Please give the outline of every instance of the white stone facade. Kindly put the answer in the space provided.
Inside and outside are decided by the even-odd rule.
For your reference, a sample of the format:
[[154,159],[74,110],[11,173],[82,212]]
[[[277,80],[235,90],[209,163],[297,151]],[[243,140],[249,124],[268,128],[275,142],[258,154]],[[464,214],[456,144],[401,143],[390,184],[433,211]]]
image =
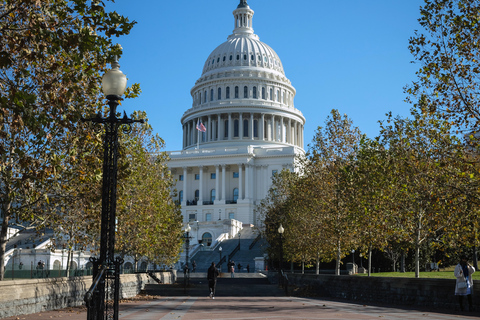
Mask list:
[[[224,43],[217,47],[206,60],[202,74],[191,90],[192,106],[182,116],[183,150],[169,152],[170,158],[169,166],[174,176],[185,224],[190,223],[193,228],[191,234],[194,240],[209,240],[214,246],[220,237],[230,238],[235,236],[239,229],[231,226],[233,221],[238,221],[242,224],[257,225],[261,222],[253,210],[267,194],[274,173],[286,168],[293,170],[296,156],[304,153],[303,131],[305,119],[301,112],[294,107],[295,90],[285,75],[281,61],[273,49],[259,40],[252,27],[254,11],[242,0],[234,12],[234,30]],[[205,126],[205,132],[199,131],[196,126]]]

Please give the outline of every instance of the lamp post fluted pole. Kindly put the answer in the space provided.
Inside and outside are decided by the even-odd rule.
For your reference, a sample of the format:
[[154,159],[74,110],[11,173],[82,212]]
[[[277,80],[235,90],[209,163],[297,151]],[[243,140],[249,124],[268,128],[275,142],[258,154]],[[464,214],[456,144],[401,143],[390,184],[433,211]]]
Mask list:
[[102,88],[108,100],[109,114],[106,118],[99,113],[96,117],[82,120],[105,125],[104,146],[103,179],[102,186],[102,203],[100,249],[100,255],[98,259],[93,257],[89,258],[93,265],[93,283],[91,288],[85,296],[88,308],[87,315],[87,320],[94,320],[109,319],[118,320],[120,265],[124,262],[120,257],[114,258],[116,218],[116,195],[118,152],[118,128],[123,125],[130,125],[136,122],[143,122],[143,120],[134,120],[127,117],[125,112],[123,118],[117,118],[117,107],[126,88],[126,76],[120,71],[118,61],[111,62],[112,69],[103,76],[102,83]]
[[186,260],[184,270],[184,291],[186,294],[187,288],[189,284],[190,269],[189,268],[189,256],[190,238],[190,234],[191,228],[189,224],[188,223],[185,229],[185,236],[186,242],[185,240],[186,250]]
[[281,274],[283,267],[283,237],[284,229],[281,223],[278,229],[278,232],[280,236],[280,263],[279,268],[280,274]]

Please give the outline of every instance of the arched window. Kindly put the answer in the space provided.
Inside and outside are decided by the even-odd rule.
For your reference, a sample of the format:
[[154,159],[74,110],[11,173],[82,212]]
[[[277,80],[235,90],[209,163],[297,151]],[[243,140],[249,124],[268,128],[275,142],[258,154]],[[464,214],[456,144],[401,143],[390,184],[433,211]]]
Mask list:
[[246,86],[244,86],[244,98],[248,98],[248,87]]
[[224,138],[228,138],[228,134],[229,124],[228,120],[225,120],[224,123]]
[[230,87],[226,87],[226,99],[230,99]]
[[214,189],[213,188],[210,192],[210,201],[214,202],[216,197],[216,190]]
[[255,85],[253,88],[253,98],[256,99],[257,97],[257,88]]
[[248,131],[248,127],[249,121],[246,119],[244,119],[243,122],[243,135],[244,137],[248,137],[249,136]]
[[280,102],[280,92],[281,91],[277,90],[277,102]]
[[204,94],[204,103],[208,102],[207,101],[207,92],[205,89]]
[[204,244],[206,246],[211,246],[212,242],[212,235],[209,233],[207,232],[202,235],[202,244]]
[[272,100],[273,102],[274,98],[273,94],[273,90],[271,87],[270,92],[270,100]]
[[202,94],[200,91],[199,95],[199,99],[200,97],[199,101],[200,99],[199,104],[203,103],[202,102]]
[[195,201],[198,201],[199,199],[199,190],[197,190],[199,189],[195,190]]
[[229,60],[232,60],[233,57],[234,56],[230,55]]
[[214,99],[214,89],[211,89],[210,94],[210,101],[213,101]]
[[226,56],[223,57],[223,62],[225,62],[226,58]]
[[235,98],[239,98],[239,87],[237,86],[235,86]]
[[221,88],[218,88],[218,93],[217,100],[221,100]]
[[238,137],[239,135],[239,121],[240,120],[236,119],[234,121],[234,137]]
[[253,127],[254,133],[254,137],[257,137],[258,139],[258,120],[254,120],[254,129]]
[[239,192],[238,188],[234,188],[233,191],[233,199],[236,203],[238,199]]
[[262,87],[262,99],[266,99],[266,92],[264,87]]
[[179,193],[179,202],[181,203],[183,200],[183,190],[180,190]]

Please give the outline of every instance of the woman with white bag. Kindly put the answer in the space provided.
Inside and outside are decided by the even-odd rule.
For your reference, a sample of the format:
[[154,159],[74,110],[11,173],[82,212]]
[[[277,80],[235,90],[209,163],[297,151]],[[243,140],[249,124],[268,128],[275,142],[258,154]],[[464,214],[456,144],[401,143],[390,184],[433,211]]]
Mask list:
[[467,296],[469,307],[469,311],[473,311],[472,298],[473,286],[473,282],[472,275],[475,271],[475,268],[468,263],[466,256],[462,256],[459,264],[455,268],[454,272],[454,276],[457,278],[456,281],[455,295],[458,297],[458,301],[461,311],[463,311],[463,297]]

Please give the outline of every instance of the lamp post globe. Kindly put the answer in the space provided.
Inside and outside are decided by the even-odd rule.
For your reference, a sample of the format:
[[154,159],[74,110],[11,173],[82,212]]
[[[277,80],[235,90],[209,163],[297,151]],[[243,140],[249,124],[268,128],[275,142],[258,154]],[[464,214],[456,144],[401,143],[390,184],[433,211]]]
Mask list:
[[124,75],[120,69],[119,71],[119,63],[115,60],[111,65],[112,69],[107,71],[102,78],[102,90],[110,101],[109,97],[114,96],[120,98],[124,94],[127,84],[127,79],[125,73]]

